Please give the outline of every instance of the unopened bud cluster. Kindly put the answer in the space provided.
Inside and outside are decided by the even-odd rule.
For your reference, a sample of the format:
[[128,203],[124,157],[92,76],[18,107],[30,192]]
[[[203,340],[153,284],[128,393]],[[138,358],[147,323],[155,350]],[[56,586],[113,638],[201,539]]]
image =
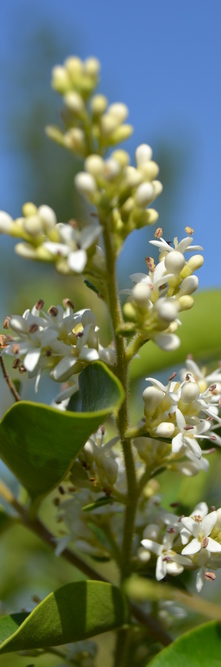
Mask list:
[[68,224],[58,223],[53,209],[46,205],[38,207],[31,203],[25,203],[22,209],[23,216],[14,221],[8,214],[2,211],[0,213],[0,233],[5,233],[24,240],[15,246],[16,252],[24,258],[32,259],[41,261],[54,262],[58,272],[65,274],[80,273],[84,271],[88,262],[93,265],[93,257],[96,252],[96,242],[103,228],[96,221],[80,229],[76,220],[71,220]]
[[202,265],[203,261],[202,255],[194,255],[187,261],[184,256],[184,252],[188,251],[201,250],[201,246],[191,246],[193,238],[188,236],[179,243],[175,238],[174,248],[161,238],[162,230],[158,229],[155,235],[159,240],[149,242],[159,247],[160,251],[159,262],[156,266],[152,257],[146,257],[146,262],[149,269],[149,274],[137,273],[130,276],[135,285],[132,290],[122,290],[129,295],[129,300],[124,307],[124,315],[131,324],[131,331],[138,331],[145,340],[153,339],[160,347],[166,350],[175,350],[180,344],[179,338],[175,334],[179,324],[178,316],[179,312],[190,309],[194,303],[192,293],[198,288],[198,278],[192,273]]
[[99,220],[109,219],[114,237],[116,248],[120,249],[123,241],[134,229],[138,229],[144,226],[154,224],[158,218],[158,213],[153,209],[148,207],[162,191],[162,185],[157,178],[159,171],[158,165],[152,159],[152,150],[147,144],[141,144],[137,149],[135,154],[136,162],[136,167],[131,166],[129,154],[123,150],[116,150],[106,159],[93,153],[85,160],[85,171],[78,173],[75,179],[75,185],[82,194],[88,198],[91,203],[97,207]]
[[50,126],[46,129],[48,136],[72,152],[78,157],[85,158],[91,153],[100,154],[109,147],[120,143],[128,138],[133,130],[132,126],[124,122],[128,115],[128,110],[125,104],[117,103],[109,105],[106,97],[101,94],[93,94],[99,81],[100,63],[95,57],[83,61],[75,57],[70,57],[65,61],[64,65],[55,67],[52,72],[52,87],[63,96],[64,106],[62,116],[65,127],[65,132],[56,126]]
[[[26,310],[22,316],[14,315],[6,319],[4,325],[7,330],[9,326],[16,335],[5,336],[2,353],[14,357],[13,367],[28,372],[28,377],[36,377],[36,389],[43,370],[48,370],[51,378],[57,382],[68,382],[72,376],[77,374],[89,363],[100,359],[109,365],[115,363],[115,353],[113,347],[103,348],[99,341],[95,315],[88,308],[74,313],[74,306],[68,298],[64,302],[65,310],[60,306],[51,306],[47,313],[42,310],[44,303],[41,299],[31,310]],[[68,397],[77,390],[76,382],[64,391],[64,395],[59,395],[59,401]]]

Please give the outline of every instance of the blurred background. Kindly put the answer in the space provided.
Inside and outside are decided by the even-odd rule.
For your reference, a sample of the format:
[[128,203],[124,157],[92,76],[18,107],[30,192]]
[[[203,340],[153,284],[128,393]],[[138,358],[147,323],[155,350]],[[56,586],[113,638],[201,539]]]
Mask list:
[[[72,54],[83,58],[95,55],[102,64],[100,91],[108,97],[110,103],[122,101],[130,108],[129,122],[134,126],[134,134],[124,145],[134,163],[134,150],[139,143],[148,142],[153,149],[153,159],[160,165],[160,178],[165,189],[156,204],[165,238],[172,240],[174,236],[183,237],[186,224],[194,228],[194,241],[204,247],[205,263],[199,274],[201,288],[217,288],[220,284],[221,200],[220,196],[221,112],[220,68],[221,60],[221,5],[219,0],[193,0],[182,3],[175,0],[140,0],[130,5],[124,0],[105,3],[100,0],[74,2],[70,0],[50,0],[31,3],[27,0],[9,0],[1,6],[0,78],[0,208],[15,217],[19,217],[24,201],[33,201],[36,205],[47,204],[54,208],[59,220],[65,222],[76,214],[79,204],[73,185],[73,175],[82,164],[46,137],[44,130],[46,125],[59,122],[60,97],[50,90],[51,68]],[[0,594],[6,609],[18,610],[24,606],[31,607],[31,595],[37,593],[43,597],[53,589],[71,579],[71,569],[65,565],[63,570],[38,541],[17,528],[4,537],[0,544],[0,562],[4,564],[4,575],[1,579]],[[14,254],[14,240],[1,236],[1,277],[0,304],[1,322],[9,313],[20,313],[43,297],[48,307],[68,296],[81,308],[81,281],[77,280],[73,296],[73,281],[56,275],[52,268],[25,261]],[[129,273],[146,270],[144,258],[148,251],[148,239],[152,237],[152,230],[143,229],[129,237],[119,261],[120,287],[129,287]],[[12,402],[6,387],[1,383],[1,415]],[[27,665],[27,658],[4,657],[3,665]],[[199,476],[194,487],[197,501],[206,478]],[[40,400],[46,400],[51,390],[50,383],[43,386]],[[219,484],[219,473],[214,465],[214,490]],[[173,478],[174,492],[178,493],[180,481]],[[211,482],[208,475],[206,483],[208,496]],[[27,397],[30,387],[24,390],[23,397]],[[92,292],[87,297],[91,306]],[[99,317],[105,320],[105,311]],[[95,312],[98,303],[94,298]]]

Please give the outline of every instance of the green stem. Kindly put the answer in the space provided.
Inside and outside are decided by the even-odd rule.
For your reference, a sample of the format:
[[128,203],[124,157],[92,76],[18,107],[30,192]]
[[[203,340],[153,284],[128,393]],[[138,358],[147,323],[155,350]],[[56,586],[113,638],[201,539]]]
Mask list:
[[126,345],[124,337],[117,333],[121,326],[123,321],[119,299],[117,286],[116,269],[116,255],[114,247],[114,243],[109,220],[103,223],[103,233],[108,273],[108,282],[107,286],[108,304],[114,335],[117,362],[115,371],[125,391],[125,398],[119,411],[116,420],[120,435],[124,455],[127,483],[127,504],[125,514],[122,549],[122,565],[121,572],[122,580],[128,576],[130,572],[130,567],[133,535],[137,501],[137,487],[136,472],[131,440],[124,437],[129,425],[128,408],[128,367],[129,363],[126,357]]
[[[128,657],[128,646],[130,638],[130,635],[128,631],[128,628],[122,628],[117,632],[116,637],[116,644],[115,648],[114,657],[113,667],[127,667],[128,663],[127,659]],[[130,631],[131,633],[131,628]]]

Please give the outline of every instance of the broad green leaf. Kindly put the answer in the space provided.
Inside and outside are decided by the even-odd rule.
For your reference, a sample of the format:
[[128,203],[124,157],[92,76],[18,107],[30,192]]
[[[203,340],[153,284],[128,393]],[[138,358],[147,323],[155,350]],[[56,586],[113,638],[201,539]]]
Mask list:
[[[0,653],[41,648],[66,644],[85,639],[104,632],[120,627],[127,622],[127,610],[126,603],[119,589],[108,583],[93,581],[80,581],[63,586],[48,596],[23,621],[23,615],[14,615],[0,618],[0,635],[2,642],[0,649]],[[16,622],[19,627],[16,628]]]
[[168,647],[162,650],[148,665],[148,667],[219,667],[221,663],[221,627],[220,623],[214,622],[209,622],[191,631],[186,633],[180,638],[176,640]]
[[194,296],[195,303],[191,311],[181,313],[179,317],[182,323],[177,332],[181,342],[180,347],[176,350],[172,352],[166,352],[159,348],[154,342],[150,341],[143,346],[139,352],[139,358],[134,359],[131,366],[131,380],[137,380],[146,375],[178,364],[184,361],[188,354],[192,354],[195,359],[218,358],[221,354],[221,290],[200,292]]
[[98,361],[84,369],[80,377],[80,395],[83,412],[66,412],[43,405],[30,402],[19,402],[12,406],[0,422],[0,455],[5,464],[9,467],[27,490],[33,499],[46,494],[62,480],[88,438],[111,413],[119,408],[124,398],[124,392],[119,381],[105,365]]

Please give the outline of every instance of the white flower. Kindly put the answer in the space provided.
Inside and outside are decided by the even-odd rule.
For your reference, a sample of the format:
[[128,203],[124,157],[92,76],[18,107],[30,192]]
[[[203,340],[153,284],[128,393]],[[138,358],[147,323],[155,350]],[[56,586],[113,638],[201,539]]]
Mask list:
[[53,255],[57,256],[58,258],[61,256],[67,258],[68,267],[73,271],[80,274],[85,268],[87,261],[87,251],[90,246],[94,244],[101,232],[102,228],[101,226],[95,223],[87,226],[80,230],[70,225],[60,223],[55,227],[57,227],[61,241],[57,242],[47,241],[43,243],[43,247]]
[[[195,509],[196,513],[189,517],[183,517],[181,521],[183,525],[186,530],[185,537],[189,535],[189,540],[192,536],[194,538],[186,545],[182,551],[182,555],[192,556],[198,553],[202,549],[206,549],[212,553],[221,553],[221,545],[215,540],[209,537],[211,532],[215,525],[217,520],[217,512],[215,511],[205,515],[202,518],[202,514],[197,514],[197,508]],[[182,535],[182,529],[181,532]]]
[[151,551],[157,555],[156,572],[156,578],[158,581],[164,578],[166,575],[168,573],[175,576],[183,572],[185,566],[192,565],[191,560],[181,555],[176,553],[172,548],[174,539],[174,533],[167,533],[163,540],[163,544],[159,544],[150,539],[143,539],[141,542],[142,546]]

